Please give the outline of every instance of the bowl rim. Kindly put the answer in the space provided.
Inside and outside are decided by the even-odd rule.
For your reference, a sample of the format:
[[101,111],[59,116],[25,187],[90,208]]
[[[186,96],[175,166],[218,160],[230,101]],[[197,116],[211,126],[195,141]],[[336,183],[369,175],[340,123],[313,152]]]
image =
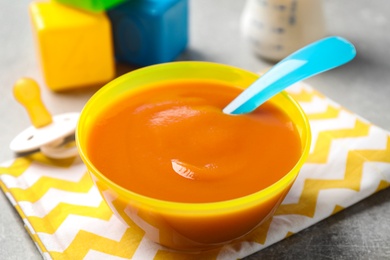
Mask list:
[[218,210],[218,214],[225,211],[239,210],[246,207],[250,207],[277,194],[284,189],[295,180],[310,151],[311,139],[311,133],[309,121],[306,114],[303,110],[299,103],[284,91],[276,95],[281,95],[296,108],[303,122],[303,136],[301,140],[304,145],[302,148],[302,153],[299,159],[291,170],[280,179],[271,185],[259,191],[240,197],[222,201],[195,203],[169,201],[146,196],[127,189],[113,182],[96,168],[86,155],[85,148],[81,144],[81,139],[84,138],[80,129],[81,122],[85,121],[87,112],[94,105],[94,101],[107,92],[127,79],[129,75],[142,74],[150,70],[163,67],[174,69],[175,67],[188,65],[197,67],[224,68],[235,71],[257,78],[261,75],[246,70],[229,65],[211,62],[199,61],[176,61],[154,65],[137,69],[120,76],[109,82],[96,92],[87,102],[81,112],[76,128],[75,139],[79,152],[81,158],[87,166],[88,172],[104,183],[116,192],[124,196],[133,203],[138,203],[158,210],[169,211],[173,210],[177,213],[186,214],[215,214]]

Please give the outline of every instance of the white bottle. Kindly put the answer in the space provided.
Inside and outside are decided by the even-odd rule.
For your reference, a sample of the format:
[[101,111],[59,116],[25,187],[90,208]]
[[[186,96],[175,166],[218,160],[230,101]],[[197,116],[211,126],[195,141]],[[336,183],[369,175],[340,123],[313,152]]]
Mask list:
[[248,40],[255,53],[266,59],[273,61],[278,61],[302,47],[325,36],[326,34],[325,24],[321,0],[247,0],[242,14],[241,27],[243,34]]

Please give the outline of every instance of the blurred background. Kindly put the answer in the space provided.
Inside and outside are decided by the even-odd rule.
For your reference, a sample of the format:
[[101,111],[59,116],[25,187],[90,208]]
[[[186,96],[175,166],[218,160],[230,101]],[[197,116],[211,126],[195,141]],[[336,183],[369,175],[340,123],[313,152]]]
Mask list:
[[[367,1],[363,0],[325,0],[321,2],[324,16],[325,34],[342,36],[352,42],[357,48],[357,56],[353,61],[341,67],[309,79],[306,82],[336,102],[364,118],[385,129],[390,130],[390,50],[390,2],[386,0]],[[388,218],[390,214],[390,191],[387,189],[299,233],[247,258],[253,259],[385,259],[390,257],[389,239],[390,225]],[[42,98],[48,109],[54,114],[76,111],[80,111],[87,100],[101,85],[58,93],[47,89],[39,66],[30,19],[28,12],[29,0],[20,0],[16,1],[0,0],[0,145],[0,162],[13,158],[14,154],[8,148],[9,143],[15,135],[30,125],[26,112],[12,97],[12,86],[18,78],[26,76],[36,79],[42,88]],[[197,60],[217,62],[235,66],[255,72],[269,68],[275,62],[263,58],[252,49],[252,43],[243,37],[241,25],[246,1],[228,0],[189,0],[189,35],[187,47],[175,60]],[[0,191],[0,259],[41,259],[40,255],[24,228],[19,216],[5,197]],[[138,66],[118,62],[115,67],[117,76],[132,70]]]

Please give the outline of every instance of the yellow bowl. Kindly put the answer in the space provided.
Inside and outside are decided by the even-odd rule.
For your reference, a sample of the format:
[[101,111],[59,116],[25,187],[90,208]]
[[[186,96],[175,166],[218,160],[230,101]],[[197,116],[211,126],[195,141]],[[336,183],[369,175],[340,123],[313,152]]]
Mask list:
[[89,133],[95,127],[94,122],[104,108],[125,94],[135,93],[154,83],[176,79],[195,80],[202,79],[231,84],[244,88],[249,86],[259,75],[237,68],[220,64],[205,62],[173,62],[142,68],[124,75],[112,81],[98,91],[86,104],[81,114],[76,131],[76,139],[80,154],[96,186],[114,214],[130,226],[137,225],[149,239],[167,247],[178,250],[195,251],[210,249],[224,245],[238,239],[242,239],[272,215],[280,204],[292,185],[309,152],[311,137],[309,123],[305,114],[297,102],[284,92],[273,97],[270,101],[283,110],[294,122],[300,135],[302,150],[302,154],[294,167],[282,178],[271,186],[250,195],[226,201],[207,203],[184,203],[165,201],[147,197],[128,190],[112,182],[105,173],[99,171],[91,162],[86,148]]

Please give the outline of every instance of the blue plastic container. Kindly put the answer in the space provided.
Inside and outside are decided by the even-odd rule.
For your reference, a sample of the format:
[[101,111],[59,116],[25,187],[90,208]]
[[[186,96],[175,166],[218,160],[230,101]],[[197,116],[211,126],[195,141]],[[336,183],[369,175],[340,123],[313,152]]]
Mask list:
[[117,61],[143,66],[172,61],[186,48],[188,41],[188,0],[131,0],[106,11],[111,21],[113,31],[115,54]]

